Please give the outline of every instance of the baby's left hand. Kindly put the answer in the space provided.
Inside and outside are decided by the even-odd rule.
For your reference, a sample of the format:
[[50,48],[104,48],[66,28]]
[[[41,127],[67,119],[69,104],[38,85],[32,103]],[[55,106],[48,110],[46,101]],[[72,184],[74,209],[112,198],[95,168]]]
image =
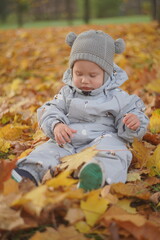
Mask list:
[[130,129],[133,130],[137,130],[140,126],[140,121],[138,117],[134,114],[130,113],[128,113],[128,115],[127,113],[123,119],[123,123]]

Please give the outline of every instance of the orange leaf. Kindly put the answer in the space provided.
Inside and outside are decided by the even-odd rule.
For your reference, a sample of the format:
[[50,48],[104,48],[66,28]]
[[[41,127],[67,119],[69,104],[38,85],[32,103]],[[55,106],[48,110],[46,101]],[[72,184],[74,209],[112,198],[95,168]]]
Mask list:
[[3,189],[3,183],[10,178],[12,169],[14,168],[16,163],[17,159],[16,159],[12,161],[2,160],[0,162],[0,190]]

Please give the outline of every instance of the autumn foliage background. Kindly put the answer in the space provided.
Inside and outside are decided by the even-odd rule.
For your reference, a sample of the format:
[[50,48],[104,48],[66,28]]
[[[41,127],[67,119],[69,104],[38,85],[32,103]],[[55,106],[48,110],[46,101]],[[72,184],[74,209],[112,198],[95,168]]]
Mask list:
[[[15,239],[45,240],[50,239],[111,239],[116,240],[120,239],[129,240],[135,239],[158,240],[160,235],[160,116],[160,72],[159,68],[160,58],[160,29],[156,23],[132,24],[97,26],[93,25],[75,27],[35,29],[25,29],[0,31],[0,122],[0,232],[0,238],[4,240]],[[127,184],[117,183],[88,193],[76,188],[77,180],[73,179],[70,174],[74,169],[73,162],[78,167],[85,162],[89,161],[96,152],[95,149],[88,149],[80,155],[74,156],[70,159],[62,159],[65,169],[61,167],[61,172],[54,179],[48,172],[43,182],[37,188],[29,182],[17,183],[11,179],[10,174],[17,160],[30,152],[37,146],[47,140],[38,127],[36,116],[36,109],[55,95],[62,86],[61,80],[63,73],[68,66],[69,47],[65,43],[65,37],[68,32],[73,31],[77,33],[93,28],[105,31],[116,39],[120,37],[126,41],[126,53],[115,56],[115,62],[129,74],[129,80],[121,87],[131,94],[138,94],[146,104],[146,113],[150,119],[149,130],[140,143],[136,139],[131,147],[133,154],[133,160],[129,171]]]

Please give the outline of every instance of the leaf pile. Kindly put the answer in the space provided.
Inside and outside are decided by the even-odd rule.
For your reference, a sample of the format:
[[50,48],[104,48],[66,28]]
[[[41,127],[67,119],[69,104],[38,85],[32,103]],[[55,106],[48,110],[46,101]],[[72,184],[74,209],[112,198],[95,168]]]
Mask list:
[[[160,55],[160,30],[156,23],[145,24],[134,24],[99,26],[85,26],[76,27],[35,29],[23,30],[25,29],[0,31],[0,85],[0,170],[0,238],[4,240],[26,240],[71,239],[76,240],[95,239],[132,240],[136,239],[157,240],[160,235],[160,108],[160,73],[159,69]],[[141,142],[135,140],[131,148],[133,155],[133,160],[129,170],[127,182],[108,185],[101,189],[85,193],[76,187],[78,179],[73,178],[72,172],[84,163],[90,160],[96,153],[96,148],[90,148],[70,157],[63,158],[59,174],[53,178],[50,172],[46,173],[42,183],[37,188],[28,179],[17,184],[10,176],[12,170],[15,166],[17,159],[26,156],[37,146],[47,140],[46,136],[39,130],[36,117],[36,110],[45,102],[53,98],[62,85],[61,80],[63,73],[68,66],[69,47],[64,42],[66,34],[71,31],[78,33],[92,28],[104,30],[115,38],[123,38],[126,42],[126,50],[124,54],[115,56],[115,62],[129,74],[129,80],[121,87],[132,94],[138,94],[146,104],[146,113],[150,118],[148,131]]]

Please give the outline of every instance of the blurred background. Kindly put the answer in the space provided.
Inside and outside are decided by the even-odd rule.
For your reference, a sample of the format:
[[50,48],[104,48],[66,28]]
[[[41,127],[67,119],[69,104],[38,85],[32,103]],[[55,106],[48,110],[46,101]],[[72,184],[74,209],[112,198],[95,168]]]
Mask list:
[[68,26],[84,24],[98,24],[121,23],[148,22],[154,20],[160,22],[160,0],[0,0],[0,28],[34,27],[59,26]]

